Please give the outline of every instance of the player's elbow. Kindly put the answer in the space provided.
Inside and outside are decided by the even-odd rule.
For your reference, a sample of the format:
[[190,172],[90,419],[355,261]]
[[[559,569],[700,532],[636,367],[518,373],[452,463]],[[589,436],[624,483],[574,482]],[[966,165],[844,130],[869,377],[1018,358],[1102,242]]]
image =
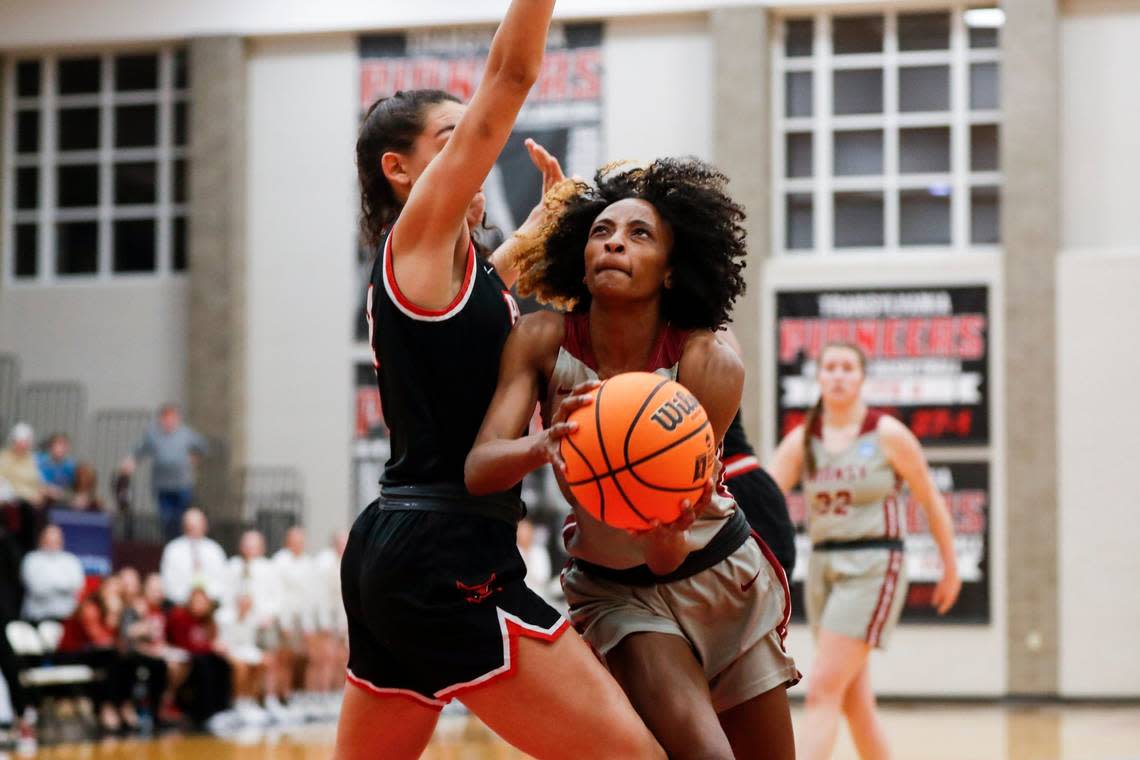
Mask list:
[[493,67],[489,64],[485,76],[494,88],[512,92],[525,94],[532,88],[539,78],[542,63],[541,58],[533,59],[522,56],[506,56]]
[[465,461],[464,472],[464,481],[466,490],[472,495],[477,496],[486,495],[495,492],[486,475],[487,469],[481,461],[482,457],[477,445],[468,455]]

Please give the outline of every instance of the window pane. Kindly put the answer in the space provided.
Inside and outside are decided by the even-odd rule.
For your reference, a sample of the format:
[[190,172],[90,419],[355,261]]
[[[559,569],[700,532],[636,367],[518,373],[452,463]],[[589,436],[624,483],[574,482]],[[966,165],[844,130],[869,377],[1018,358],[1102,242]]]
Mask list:
[[836,70],[833,75],[834,96],[833,101],[833,112],[837,115],[881,113],[883,109],[882,69]]
[[903,112],[950,111],[950,66],[925,66],[899,68],[899,110]]
[[16,78],[17,82],[16,93],[18,97],[34,97],[40,95],[41,67],[40,62],[36,60],[18,62],[16,66]]
[[62,208],[94,207],[99,205],[99,165],[63,165],[57,167],[57,205]]
[[812,19],[787,21],[785,25],[785,56],[790,57],[796,57],[811,56],[813,51],[813,45],[814,25]]
[[16,149],[17,153],[35,153],[39,151],[40,135],[40,111],[18,111],[17,116],[17,122]]
[[157,164],[153,162],[116,163],[114,171],[114,204],[119,205],[142,204],[152,204],[156,202],[157,196]]
[[142,220],[119,220],[114,223],[114,260],[113,271],[118,272],[154,272],[156,265],[155,222],[152,218]]
[[115,113],[115,146],[123,148],[138,147],[149,147],[157,145],[157,106],[153,105],[116,106]]
[[97,93],[101,88],[101,62],[98,57],[84,58],[61,59],[58,64],[58,91],[60,95]]
[[972,171],[995,171],[999,169],[999,127],[995,125],[972,125],[971,130],[971,154],[970,163]]
[[994,187],[973,187],[971,193],[971,242],[975,244],[994,244],[1000,242],[1000,200],[998,188]]
[[946,13],[925,13],[921,14],[903,14],[898,17],[898,27],[899,49],[903,51],[932,50],[945,50],[949,48],[950,26],[950,15]]
[[35,223],[15,225],[15,251],[13,276],[18,277],[35,277],[38,271],[37,261],[38,237],[38,228]]
[[115,79],[115,91],[157,90],[158,85],[158,72],[157,55],[132,55],[130,56],[120,56],[115,59],[114,69]]
[[60,275],[77,274],[92,274],[97,271],[98,259],[98,223],[94,221],[61,223],[56,225],[56,273]]
[[998,109],[1000,100],[998,68],[998,63],[977,63],[970,66],[970,109],[975,110]]
[[59,151],[84,150],[94,150],[100,147],[100,113],[97,107],[89,108],[64,108],[59,110],[58,135],[58,147]]
[[786,176],[790,178],[803,177],[810,177],[813,173],[813,146],[811,133],[791,133],[786,135]]
[[909,190],[900,192],[900,245],[949,245],[951,241],[950,222],[950,198],[948,188],[936,187],[929,190]]
[[786,201],[786,224],[785,247],[790,250],[810,249],[814,247],[814,226],[813,199],[811,194],[788,194]]
[[998,29],[994,28],[969,28],[969,46],[976,49],[989,48],[995,48],[999,47],[1000,38]]
[[173,188],[172,197],[175,204],[185,203],[188,189],[187,164],[186,160],[176,160],[173,165]]
[[172,220],[172,267],[174,271],[186,271],[188,262],[187,251],[187,228],[186,219],[182,217],[177,217]]
[[838,176],[867,175],[881,175],[883,171],[883,130],[860,130],[834,132],[834,174]]
[[847,192],[834,194],[834,244],[836,248],[849,247],[882,247],[884,243],[883,217],[884,211],[883,194],[879,192]]
[[174,66],[174,87],[177,89],[186,89],[188,86],[188,71],[187,54],[184,49],[175,52],[173,60]]
[[21,167],[16,170],[15,181],[16,210],[28,210],[38,208],[39,184],[39,167]]
[[834,17],[832,22],[833,50],[835,54],[874,53],[881,52],[883,39],[883,17],[878,15],[862,17]]
[[811,72],[787,72],[785,76],[785,116],[790,117],[806,117],[813,115],[813,77]]
[[900,141],[900,173],[941,173],[950,171],[950,127],[936,127],[934,128],[901,128],[899,133]]

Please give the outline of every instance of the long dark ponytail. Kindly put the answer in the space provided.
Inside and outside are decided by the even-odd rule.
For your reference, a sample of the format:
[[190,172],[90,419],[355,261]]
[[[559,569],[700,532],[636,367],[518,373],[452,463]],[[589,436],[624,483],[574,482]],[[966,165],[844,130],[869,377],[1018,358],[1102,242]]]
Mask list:
[[401,206],[381,168],[380,158],[386,151],[410,152],[416,138],[423,132],[425,112],[429,106],[444,102],[461,102],[457,97],[440,90],[421,89],[397,92],[390,97],[379,98],[368,110],[362,122],[356,146],[356,159],[361,195],[361,230],[365,243],[370,247],[378,245],[386,229],[394,223],[399,213]]

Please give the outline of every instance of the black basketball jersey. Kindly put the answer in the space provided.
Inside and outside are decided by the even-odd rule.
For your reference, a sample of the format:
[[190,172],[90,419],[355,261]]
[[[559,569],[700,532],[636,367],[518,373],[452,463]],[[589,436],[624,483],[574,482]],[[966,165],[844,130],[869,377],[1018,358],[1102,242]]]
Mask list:
[[[387,497],[470,503],[482,500],[468,495],[464,486],[464,464],[496,388],[502,348],[519,313],[517,305],[490,263],[479,261],[471,245],[464,280],[453,302],[440,312],[419,308],[401,293],[394,277],[390,233],[373,268],[367,298],[368,326],[384,416],[390,432],[391,455],[381,480],[382,493]],[[517,493],[481,499],[489,504],[510,504],[520,517],[522,509]]]
[[748,439],[742,423],[742,415],[739,410],[725,434],[723,445],[723,455],[726,460],[739,455],[755,456],[755,451]]

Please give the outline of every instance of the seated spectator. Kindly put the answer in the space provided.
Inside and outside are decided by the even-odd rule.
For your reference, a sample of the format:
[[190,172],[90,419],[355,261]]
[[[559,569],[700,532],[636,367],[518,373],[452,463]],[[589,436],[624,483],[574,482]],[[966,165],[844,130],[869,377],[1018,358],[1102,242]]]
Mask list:
[[317,554],[315,561],[318,582],[318,636],[319,668],[318,687],[323,702],[330,713],[338,710],[348,660],[347,639],[347,618],[342,600],[340,584],[340,565],[347,542],[347,531],[341,530],[334,533],[330,545]]
[[134,568],[126,567],[118,573],[122,609],[119,625],[119,646],[129,666],[139,673],[140,669],[146,673],[145,703],[141,705],[155,718],[159,717],[163,697],[167,690],[168,667],[161,650],[161,641],[156,641],[154,624],[150,616],[150,609],[143,595],[140,576]]
[[232,674],[232,685],[237,716],[245,725],[266,725],[270,720],[269,714],[257,704],[257,699],[264,693],[268,659],[267,655],[258,645],[258,622],[255,616],[253,598],[245,591],[238,593],[232,603],[225,606],[218,612],[219,646],[218,650],[228,661]]
[[166,596],[174,605],[187,606],[192,588],[202,588],[210,600],[218,601],[222,598],[225,585],[226,571],[226,556],[220,545],[207,537],[208,523],[205,514],[197,508],[190,508],[182,517],[183,535],[166,544],[160,562],[160,572]]
[[143,603],[136,608],[141,617],[140,623],[145,623],[145,630],[141,626],[134,629],[133,645],[143,654],[164,660],[167,668],[167,686],[157,714],[162,721],[176,722],[182,717],[175,704],[175,695],[190,673],[190,660],[187,651],[171,646],[167,634],[167,617],[164,609],[165,595],[159,573],[150,573],[143,584]]
[[64,633],[59,645],[59,661],[83,664],[105,673],[105,678],[95,683],[91,697],[99,711],[99,726],[108,733],[116,733],[122,728],[124,720],[138,722],[130,701],[132,677],[116,650],[116,632],[106,625],[102,594],[97,591],[83,597],[74,613],[64,624]]
[[41,476],[32,451],[34,431],[28,424],[20,422],[14,425],[9,436],[9,446],[0,451],[0,481],[6,484],[6,490],[10,492],[9,501],[16,506],[18,517],[18,525],[11,525],[25,551],[33,547],[43,521],[42,508],[45,502],[46,486]]
[[47,495],[53,502],[60,503],[65,502],[75,487],[76,473],[76,461],[70,456],[71,442],[68,436],[62,433],[54,433],[49,438],[44,451],[39,452],[36,456],[37,465],[47,490]]
[[83,511],[103,511],[105,507],[96,494],[97,484],[95,468],[85,463],[80,463],[76,469],[74,487],[68,506],[73,509]]
[[518,523],[516,542],[527,569],[525,583],[530,589],[543,598],[548,598],[552,574],[551,559],[544,542],[535,540],[536,531],[534,523],[525,518]]
[[196,587],[189,592],[186,605],[173,608],[168,617],[167,628],[170,645],[186,651],[190,660],[189,676],[178,695],[179,706],[196,724],[203,725],[213,717],[229,709],[231,698],[231,676],[229,664],[222,654],[224,647],[220,646],[217,637],[218,631],[214,616],[214,604],[202,588]]
[[78,557],[65,550],[63,534],[58,526],[48,525],[41,532],[37,549],[25,555],[20,566],[20,574],[25,590],[22,614],[24,619],[37,623],[44,620],[65,620],[75,612],[79,595],[85,584],[85,575]]
[[283,548],[272,557],[281,588],[281,601],[279,616],[284,646],[290,649],[296,660],[303,662],[302,691],[295,696],[292,704],[314,718],[323,716],[325,709],[318,696],[321,665],[317,620],[317,613],[321,592],[313,559],[305,553],[305,532],[300,526],[293,526],[286,534]]
[[251,529],[242,535],[239,546],[239,555],[230,558],[227,567],[229,573],[227,585],[229,594],[227,605],[233,607],[240,596],[247,595],[252,599],[252,615],[257,627],[256,645],[266,653],[265,706],[274,721],[280,723],[290,722],[298,717],[286,704],[291,694],[293,660],[291,650],[283,647],[277,614],[281,601],[281,588],[275,566],[265,555],[265,540],[260,532]]

